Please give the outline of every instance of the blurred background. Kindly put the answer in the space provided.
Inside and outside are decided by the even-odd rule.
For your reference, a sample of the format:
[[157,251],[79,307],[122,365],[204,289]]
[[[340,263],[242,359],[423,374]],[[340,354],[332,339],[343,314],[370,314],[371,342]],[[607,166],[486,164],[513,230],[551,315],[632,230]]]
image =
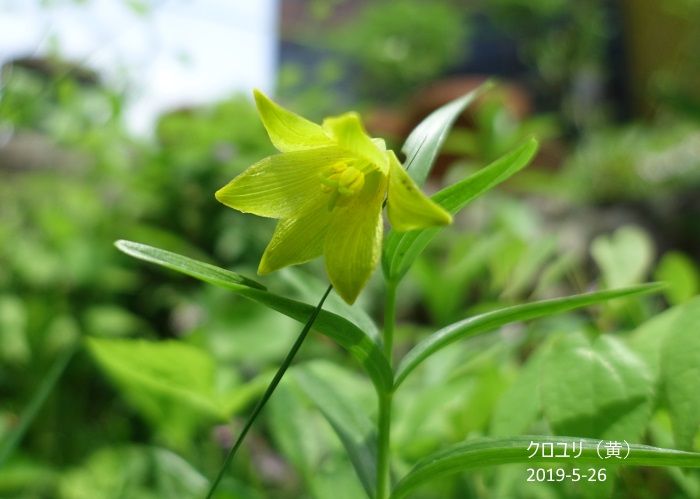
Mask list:
[[[384,137],[396,151],[412,128],[434,109],[493,78],[498,85],[461,116],[426,187],[431,192],[482,167],[534,135],[542,145],[533,165],[496,191],[475,202],[416,264],[401,288],[399,347],[404,349],[435,328],[495,306],[659,279],[671,282],[664,297],[607,306],[592,316],[572,316],[516,328],[484,341],[480,356],[460,347],[428,364],[400,404],[394,447],[403,468],[445,443],[495,432],[500,397],[511,387],[546,331],[587,329],[632,332],[658,312],[691,299],[700,290],[700,4],[697,0],[260,0],[256,2],[217,0],[0,0],[0,498],[196,497],[220,465],[223,453],[300,326],[226,292],[133,261],[114,250],[113,241],[122,237],[158,246],[253,275],[275,223],[231,211],[216,202],[212,193],[252,163],[274,152],[252,104],[252,88],[261,88],[287,107],[314,120],[356,108],[372,135]],[[282,388],[222,487],[220,497],[360,497],[362,493],[331,430],[294,385]],[[302,350],[305,361],[373,412],[371,387],[339,347],[315,336]],[[579,497],[563,487],[522,488],[523,483],[485,472],[441,484],[421,497],[497,497],[483,491],[515,483],[520,491],[498,497]],[[698,484],[681,475],[658,471],[622,476],[630,497],[688,497]],[[265,284],[284,295],[315,301],[325,286],[320,262],[265,278]],[[663,412],[654,426],[638,428],[636,440],[673,445]],[[377,275],[360,301],[371,316],[381,319],[381,278]],[[111,349],[90,352],[76,345],[85,337],[102,338]],[[50,394],[33,413],[32,399],[43,390]],[[426,400],[442,409],[430,417],[422,412]],[[138,340],[138,350],[120,350],[124,339]],[[545,415],[529,431],[553,426]],[[463,366],[447,382],[447,366]]]

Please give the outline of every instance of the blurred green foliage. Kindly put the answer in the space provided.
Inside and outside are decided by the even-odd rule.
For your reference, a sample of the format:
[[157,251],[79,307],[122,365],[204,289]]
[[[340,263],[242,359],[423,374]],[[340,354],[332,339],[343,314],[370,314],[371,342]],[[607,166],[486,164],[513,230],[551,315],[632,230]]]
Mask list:
[[[0,442],[7,441],[54,363],[77,342],[90,341],[73,359],[10,460],[0,464],[0,498],[129,498],[199,497],[238,430],[242,416],[266,384],[298,327],[288,319],[225,292],[136,265],[116,252],[111,243],[118,238],[134,239],[253,273],[273,225],[237,215],[215,203],[213,192],[243,169],[272,151],[249,98],[237,96],[207,107],[176,110],[160,118],[151,140],[132,138],[123,127],[124,96],[95,82],[81,81],[65,71],[48,75],[17,66],[4,75],[0,118]],[[397,394],[393,441],[397,471],[404,473],[424,454],[471,436],[555,432],[604,437],[612,427],[653,445],[698,448],[697,338],[699,277],[697,250],[698,219],[680,201],[695,199],[700,185],[697,124],[667,115],[655,123],[589,128],[579,142],[568,143],[561,173],[536,160],[535,171],[478,201],[422,255],[402,285],[397,342],[404,351],[438,327],[507,304],[656,279],[670,282],[664,298],[631,299],[607,305],[594,315],[570,314],[518,325],[454,345],[426,361]],[[300,364],[291,371],[217,497],[358,497],[363,491],[321,406],[362,433],[375,413],[371,387],[337,346],[317,337],[306,344]],[[379,4],[336,33],[332,44],[368,77],[362,95],[403,100],[415,87],[429,83],[467,52],[470,20],[456,2],[399,1]],[[498,24],[530,38],[521,50],[563,102],[584,69],[599,78],[602,46],[609,36],[607,21],[595,2],[571,8],[571,2],[498,0],[487,7]],[[578,116],[588,126],[606,120],[605,110],[585,117],[586,99],[564,108],[568,116],[538,115],[518,119],[496,98],[474,110],[474,122],[452,133],[445,148],[455,160],[441,182],[465,176],[534,134],[547,141],[559,140],[561,124]],[[457,476],[420,491],[420,497],[600,497],[611,492],[570,485],[525,484],[523,467],[512,466]],[[674,471],[623,472],[615,487],[619,497],[695,497],[700,489],[698,475]],[[324,290],[317,264],[268,279],[266,285],[311,302]],[[305,90],[293,99],[310,116],[338,106],[337,91],[305,84],[304,72],[290,67],[282,76]],[[313,72],[322,84],[342,81],[346,67],[332,58]],[[377,316],[376,285],[363,298],[371,316]],[[605,391],[599,380],[613,371],[620,389]],[[619,200],[637,203],[638,210],[620,210]]]

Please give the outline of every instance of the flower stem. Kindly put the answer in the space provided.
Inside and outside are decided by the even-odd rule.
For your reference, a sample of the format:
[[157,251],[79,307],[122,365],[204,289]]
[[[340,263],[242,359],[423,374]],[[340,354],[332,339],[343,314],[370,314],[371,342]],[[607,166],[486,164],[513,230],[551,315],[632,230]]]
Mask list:
[[393,352],[393,341],[395,325],[396,305],[396,284],[389,282],[387,284],[386,291],[384,317],[383,345],[385,355],[390,365],[392,364]]
[[[389,497],[391,488],[390,444],[391,424],[391,414],[393,398],[393,390],[379,394],[378,431],[377,474],[377,482],[376,499],[385,499]],[[396,306],[396,284],[388,281],[386,291],[384,321],[384,353],[391,367],[393,357],[393,339],[395,326]]]
[[386,499],[390,496],[391,485],[390,448],[391,414],[393,392],[388,392],[379,395],[378,435],[377,474],[377,482],[376,499]]
[[243,442],[248,432],[271,396],[288,369],[320,312],[327,297],[332,289],[332,284],[327,289],[307,321],[295,342],[288,353],[263,395],[256,405],[245,424],[234,444],[227,455],[224,462],[215,479],[212,483],[206,496],[206,499],[211,499],[233,458]]

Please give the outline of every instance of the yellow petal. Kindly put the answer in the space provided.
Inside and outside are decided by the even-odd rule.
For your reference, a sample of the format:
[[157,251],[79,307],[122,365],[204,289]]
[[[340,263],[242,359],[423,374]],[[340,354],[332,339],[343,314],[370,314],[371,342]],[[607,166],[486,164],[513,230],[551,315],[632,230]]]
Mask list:
[[378,169],[385,174],[388,172],[388,163],[384,151],[381,147],[382,143],[377,143],[366,133],[357,113],[347,113],[340,116],[325,119],[323,123],[323,128],[336,140],[338,145],[342,148],[372,164]]
[[328,208],[328,194],[320,193],[306,204],[296,216],[280,220],[259,264],[258,273],[263,275],[287,266],[303,263],[320,256],[323,252],[324,242],[333,214]]
[[365,184],[361,192],[349,199],[347,204],[336,207],[326,235],[323,251],[327,273],[338,294],[348,303],[353,303],[368,280],[379,261],[383,227],[381,214],[387,178],[377,171],[366,175]]
[[318,194],[321,184],[321,176],[324,169],[335,162],[342,160],[345,152],[336,147],[326,147],[317,149],[289,152],[268,157],[250,167],[214,194],[216,198],[225,205],[240,211],[273,218],[286,218],[298,213],[301,207]]
[[322,127],[278,105],[259,90],[254,90],[254,95],[259,114],[271,140],[275,147],[282,152],[308,149],[331,145],[332,141],[325,132]]
[[425,195],[405,171],[392,151],[387,151],[390,166],[387,208],[388,208],[388,216],[393,228],[398,231],[407,231],[448,224],[452,223],[452,217],[448,212]]

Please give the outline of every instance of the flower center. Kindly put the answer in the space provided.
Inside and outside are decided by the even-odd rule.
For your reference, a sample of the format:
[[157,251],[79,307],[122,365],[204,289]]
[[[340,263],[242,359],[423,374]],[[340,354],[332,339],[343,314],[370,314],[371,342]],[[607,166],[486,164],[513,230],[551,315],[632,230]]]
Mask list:
[[331,192],[336,191],[340,194],[346,196],[350,196],[355,194],[361,190],[364,185],[364,173],[359,169],[344,162],[339,162],[329,168],[321,180],[321,187],[324,192]]
[[321,190],[326,193],[330,193],[329,209],[333,209],[341,196],[346,198],[354,195],[361,191],[365,183],[365,174],[362,170],[343,161],[334,164],[328,168],[321,178]]

